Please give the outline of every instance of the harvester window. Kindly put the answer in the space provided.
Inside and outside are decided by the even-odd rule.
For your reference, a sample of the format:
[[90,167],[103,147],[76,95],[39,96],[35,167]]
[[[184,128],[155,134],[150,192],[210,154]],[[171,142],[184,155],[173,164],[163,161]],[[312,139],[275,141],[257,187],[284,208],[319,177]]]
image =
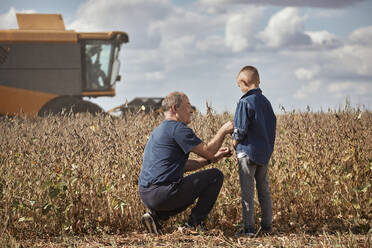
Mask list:
[[0,46],[0,64],[4,64],[7,61],[10,49],[9,47],[5,46]]
[[114,52],[113,62],[112,69],[111,82],[111,86],[114,86],[116,82],[116,81],[120,80],[119,72],[120,66],[120,61],[118,57],[119,55],[119,47],[115,47]]
[[112,58],[113,47],[111,41],[106,41],[93,40],[85,42],[83,61],[85,62],[85,69],[84,71],[86,90],[105,90],[111,88]]

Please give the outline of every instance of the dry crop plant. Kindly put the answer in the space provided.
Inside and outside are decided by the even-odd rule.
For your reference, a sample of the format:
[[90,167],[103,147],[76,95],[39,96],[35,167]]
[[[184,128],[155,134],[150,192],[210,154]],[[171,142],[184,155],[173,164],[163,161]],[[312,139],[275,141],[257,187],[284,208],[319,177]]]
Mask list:
[[346,106],[344,110],[340,108],[337,112],[317,113],[306,112],[302,113],[290,113],[279,116],[276,147],[271,163],[272,187],[272,193],[274,197],[275,217],[281,230],[290,229],[300,229],[315,232],[321,230],[329,231],[350,230],[360,233],[370,232],[372,216],[371,180],[372,176],[372,115],[369,111],[362,112]]
[[79,116],[53,117],[33,120],[9,119],[2,121],[0,130],[2,138],[0,158],[1,166],[0,170],[1,192],[1,218],[5,220],[1,225],[1,232],[7,231],[14,236],[22,236],[26,234],[59,234],[65,232],[81,233],[113,230],[121,232],[125,230],[137,229],[139,225],[138,214],[144,210],[137,195],[137,180],[142,158],[142,154],[148,133],[160,122],[154,117],[143,115],[133,115],[123,120],[103,116],[95,117],[88,115],[77,115]]
[[[0,219],[0,232],[18,238],[37,235],[59,235],[65,233],[120,233],[128,231],[141,231],[140,218],[145,210],[137,194],[137,185],[144,147],[150,133],[162,120],[161,116],[128,113],[124,118],[85,115],[48,117],[32,120],[16,118],[4,118],[0,123]],[[270,165],[270,180],[273,202],[274,228],[280,232],[346,231],[350,229],[362,233],[370,231],[372,215],[371,211],[372,125],[372,114],[366,111],[347,109],[324,113],[286,113],[278,116],[276,147]],[[240,195],[236,159],[232,157],[212,165],[222,170],[225,176],[224,186],[208,221],[228,235],[234,233],[241,217]],[[204,115],[196,113],[191,126],[202,140],[208,141],[225,121],[232,119],[231,113],[217,114],[209,111]],[[185,218],[186,213],[171,219],[165,227],[169,232]],[[224,144],[231,147],[231,140],[228,136]]]

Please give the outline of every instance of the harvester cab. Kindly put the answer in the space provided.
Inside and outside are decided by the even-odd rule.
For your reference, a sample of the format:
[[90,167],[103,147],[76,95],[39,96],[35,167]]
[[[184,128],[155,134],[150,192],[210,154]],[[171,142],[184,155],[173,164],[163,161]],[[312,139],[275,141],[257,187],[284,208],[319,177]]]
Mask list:
[[100,107],[93,103],[82,99],[85,97],[92,97],[115,96],[115,82],[120,81],[119,70],[120,66],[119,55],[121,45],[129,41],[128,35],[124,32],[119,31],[105,32],[76,32],[72,30],[66,30],[61,14],[17,14],[17,18],[19,29],[0,30],[0,114],[7,115],[17,115],[22,114],[29,116],[56,114],[64,111],[97,113],[103,111]]

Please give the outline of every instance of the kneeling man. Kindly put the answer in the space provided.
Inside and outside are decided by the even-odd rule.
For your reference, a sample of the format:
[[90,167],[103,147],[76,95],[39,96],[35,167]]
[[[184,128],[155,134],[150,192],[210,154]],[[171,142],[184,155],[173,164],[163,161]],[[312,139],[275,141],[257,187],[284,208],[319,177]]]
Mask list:
[[[197,203],[192,210],[188,220],[185,224],[186,227],[195,227],[202,226],[204,221],[215,203],[223,183],[223,175],[221,171],[215,168],[200,171],[185,177],[183,172],[197,170],[211,163],[216,162],[225,157],[232,155],[232,151],[226,147],[221,148],[225,135],[233,133],[233,123],[230,121],[224,124],[208,144],[205,143],[196,136],[192,129],[187,126],[191,121],[193,110],[187,96],[181,92],[172,92],[163,100],[162,107],[165,115],[165,119],[151,134],[144,150],[143,162],[139,178],[139,194],[144,204],[150,210],[143,215],[141,220],[148,232],[152,233],[161,234],[161,228],[158,221],[167,219],[185,210],[198,199]],[[189,152],[193,152],[201,157],[194,160],[189,159]]]

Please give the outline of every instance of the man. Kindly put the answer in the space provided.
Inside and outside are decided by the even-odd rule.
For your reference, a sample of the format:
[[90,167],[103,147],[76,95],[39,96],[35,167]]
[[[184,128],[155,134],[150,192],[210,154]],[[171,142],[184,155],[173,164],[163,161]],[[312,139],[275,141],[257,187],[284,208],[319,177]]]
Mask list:
[[[197,203],[192,210],[188,220],[185,224],[186,227],[203,227],[203,222],[211,210],[217,198],[223,183],[223,175],[221,171],[215,168],[205,170],[183,177],[184,171],[191,171],[199,169],[211,163],[216,162],[224,157],[232,155],[232,151],[226,147],[221,148],[225,135],[233,133],[233,123],[230,121],[224,124],[210,142],[207,144],[201,141],[195,134],[192,129],[187,126],[191,121],[193,110],[187,96],[181,92],[172,92],[162,101],[162,107],[165,115],[165,119],[151,134],[145,148],[142,167],[139,178],[139,194],[144,204],[150,211],[142,216],[141,220],[148,232],[152,233],[161,234],[161,229],[158,220],[165,220],[183,211],[198,199]],[[200,157],[194,160],[188,159],[190,151],[200,156]]]

